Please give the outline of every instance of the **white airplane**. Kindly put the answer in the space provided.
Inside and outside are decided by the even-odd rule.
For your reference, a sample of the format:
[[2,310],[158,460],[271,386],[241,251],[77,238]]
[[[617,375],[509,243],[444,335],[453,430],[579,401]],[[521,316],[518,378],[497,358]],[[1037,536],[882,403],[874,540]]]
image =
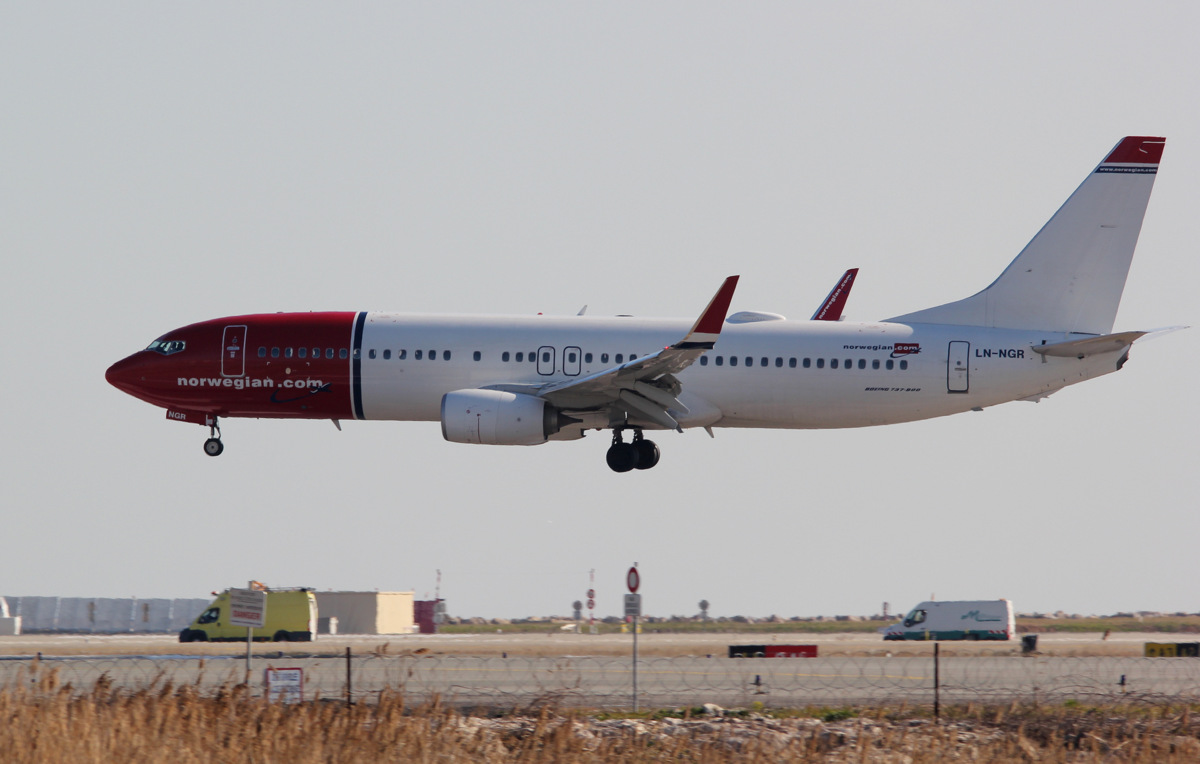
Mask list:
[[220,417],[312,418],[374,420],[440,421],[445,440],[467,444],[526,445],[581,438],[589,430],[613,430],[606,462],[616,472],[655,467],[661,454],[645,431],[727,428],[843,428],[899,423],[976,410],[1013,400],[1037,400],[1067,386],[1121,369],[1143,331],[1111,332],[1164,144],[1163,137],[1126,137],[1114,148],[1001,275],[986,289],[962,300],[875,322],[838,321],[856,268],[842,278],[811,321],[792,321],[773,313],[741,311],[726,318],[738,277],[728,277],[696,321],[576,315],[571,317],[426,315],[369,312],[258,314],[208,320],[169,332],[107,370],[107,380],[125,392],[167,409],[167,418],[210,427],[204,451],[214,456],[222,452]]

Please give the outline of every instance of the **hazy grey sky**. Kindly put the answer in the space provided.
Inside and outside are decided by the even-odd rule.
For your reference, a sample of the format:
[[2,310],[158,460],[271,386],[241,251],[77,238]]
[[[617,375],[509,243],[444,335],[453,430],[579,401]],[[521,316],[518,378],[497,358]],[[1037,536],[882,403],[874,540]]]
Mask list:
[[1190,3],[121,3],[44,3],[0,5],[0,252],[3,258],[3,538],[0,595],[191,597],[253,578],[277,585],[432,592],[438,568],[452,615],[513,616],[567,612],[596,569],[599,615],[618,613],[625,568],[640,562],[647,614],[692,614],[706,597],[714,614],[809,615],[901,610],[924,598],[1011,598],[1018,609],[1102,613],[1134,608],[1197,611],[1197,452],[1200,328],[1136,346],[1124,371],[1031,403],[884,429],[664,434],[656,470],[617,476],[603,464],[608,434],[530,448],[471,447],[443,442],[438,424],[293,422],[226,420],[224,456],[203,455],[204,428],[180,424],[104,383],[104,368],[172,328],[225,314],[319,309],[513,313],[696,315],[727,274],[743,275],[732,307],[807,317],[846,267],[863,268],[846,312],[851,319],[878,319],[963,297],[989,284],[1122,135],[1167,135],[1168,143],[1117,322],[1119,331],[1196,323],[1200,182],[1199,7]]

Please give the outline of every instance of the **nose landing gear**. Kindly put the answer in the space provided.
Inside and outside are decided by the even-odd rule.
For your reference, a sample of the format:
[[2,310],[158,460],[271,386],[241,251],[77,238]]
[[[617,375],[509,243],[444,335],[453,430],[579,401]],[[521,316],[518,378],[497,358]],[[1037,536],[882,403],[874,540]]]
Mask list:
[[210,438],[206,440],[203,447],[206,454],[213,457],[220,455],[223,451],[223,444],[220,438],[220,430],[218,421],[215,415],[210,426]]
[[634,469],[643,470],[649,469],[657,465],[660,458],[660,452],[656,444],[652,441],[644,439],[641,430],[635,428],[632,441],[626,444],[622,439],[622,429],[614,429],[613,441],[606,455],[607,464],[615,473],[627,472]]

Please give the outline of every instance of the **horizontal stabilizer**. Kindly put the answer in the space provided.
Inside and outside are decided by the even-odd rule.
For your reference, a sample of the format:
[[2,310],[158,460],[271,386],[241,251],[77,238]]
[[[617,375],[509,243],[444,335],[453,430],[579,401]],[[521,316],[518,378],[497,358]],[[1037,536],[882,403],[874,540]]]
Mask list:
[[1044,345],[1034,346],[1031,350],[1044,356],[1055,357],[1071,357],[1081,359],[1091,356],[1122,351],[1148,333],[1140,331],[1129,331],[1120,333]]

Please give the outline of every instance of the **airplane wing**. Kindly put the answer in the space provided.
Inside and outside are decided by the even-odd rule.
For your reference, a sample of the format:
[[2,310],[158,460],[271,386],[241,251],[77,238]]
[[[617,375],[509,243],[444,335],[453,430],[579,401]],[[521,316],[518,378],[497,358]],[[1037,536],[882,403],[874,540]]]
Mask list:
[[813,315],[811,320],[837,321],[841,320],[844,308],[858,272],[859,268],[853,268],[846,271]]
[[718,338],[739,278],[735,275],[727,278],[686,335],[679,341],[663,349],[605,370],[584,377],[540,385],[493,385],[487,388],[539,396],[561,410],[583,410],[621,406],[667,429],[682,430],[670,411],[687,414],[688,408],[677,399],[683,387],[674,375],[686,368],[713,346]]

